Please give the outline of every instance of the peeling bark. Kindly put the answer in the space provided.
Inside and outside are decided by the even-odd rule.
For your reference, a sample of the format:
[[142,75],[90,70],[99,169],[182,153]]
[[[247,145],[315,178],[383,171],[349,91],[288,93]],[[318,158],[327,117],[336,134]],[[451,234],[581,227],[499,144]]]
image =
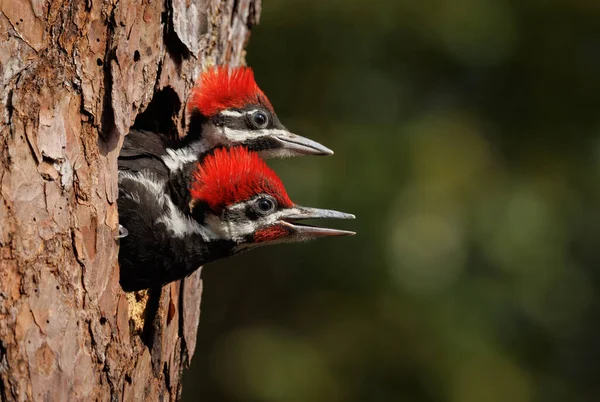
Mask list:
[[199,271],[185,280],[148,293],[124,294],[118,283],[118,244],[113,240],[118,228],[117,195],[117,156],[124,136],[134,124],[181,135],[185,130],[185,99],[203,67],[216,63],[241,64],[250,27],[256,23],[260,12],[260,0],[167,0],[163,1],[109,0],[68,1],[64,0],[1,0],[0,5],[0,225],[0,396],[3,401],[176,400],[180,396],[182,370],[188,366],[195,347],[202,287]]

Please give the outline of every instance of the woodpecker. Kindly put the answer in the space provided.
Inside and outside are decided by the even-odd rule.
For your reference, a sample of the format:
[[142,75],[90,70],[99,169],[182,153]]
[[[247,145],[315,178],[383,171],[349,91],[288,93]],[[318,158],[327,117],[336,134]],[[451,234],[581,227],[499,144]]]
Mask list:
[[153,171],[157,177],[165,178],[183,168],[187,163],[197,161],[210,150],[216,147],[242,145],[264,158],[278,158],[303,155],[332,155],[333,151],[319,143],[292,133],[282,125],[268,99],[256,83],[252,69],[248,67],[229,68],[225,66],[211,68],[202,74],[193,89],[187,106],[191,117],[188,131],[184,139],[173,141],[163,134],[142,130],[131,130],[125,138],[119,157],[119,170],[133,172],[144,170]]
[[280,179],[257,154],[241,146],[226,148],[217,148],[195,164],[188,187],[189,197],[189,214],[185,213],[172,201],[167,185],[149,172],[120,172],[118,205],[121,224],[128,229],[129,235],[121,239],[119,259],[121,274],[121,284],[124,290],[131,291],[162,285],[185,277],[206,263],[261,246],[290,242],[299,242],[329,236],[353,235],[354,232],[300,224],[298,220],[323,218],[354,219],[353,215],[336,211],[305,207],[294,204],[290,199]]

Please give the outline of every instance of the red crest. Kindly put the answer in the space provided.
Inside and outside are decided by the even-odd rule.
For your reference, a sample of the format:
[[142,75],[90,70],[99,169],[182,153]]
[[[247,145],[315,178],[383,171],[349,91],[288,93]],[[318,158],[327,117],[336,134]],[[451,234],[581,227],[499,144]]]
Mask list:
[[224,110],[232,108],[242,108],[248,105],[261,105],[273,111],[272,106],[267,98],[257,85],[254,78],[254,74],[251,68],[247,67],[240,67],[230,68],[226,66],[218,66],[211,68],[202,74],[192,91],[188,106],[190,112],[197,108],[204,116],[212,116]]
[[206,156],[193,173],[191,190],[192,199],[206,202],[211,210],[218,212],[224,207],[249,199],[258,194],[268,194],[275,198],[281,207],[289,207],[293,205],[280,179],[256,153],[248,151],[245,147],[237,147],[216,149],[213,154]]

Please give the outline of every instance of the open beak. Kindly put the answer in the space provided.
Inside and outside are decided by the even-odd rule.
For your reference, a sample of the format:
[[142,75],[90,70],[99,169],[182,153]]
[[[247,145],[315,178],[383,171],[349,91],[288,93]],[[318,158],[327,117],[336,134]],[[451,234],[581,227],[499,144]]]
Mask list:
[[296,206],[291,208],[283,215],[279,219],[279,223],[288,229],[290,239],[296,241],[310,240],[322,237],[337,236],[345,236],[357,234],[356,232],[308,225],[298,223],[295,221],[310,219],[355,219],[354,215],[332,210]]
[[322,156],[333,155],[334,152],[330,149],[317,142],[301,136],[287,132],[282,132],[273,136],[274,140],[278,142],[281,147],[286,150],[292,155],[320,155]]

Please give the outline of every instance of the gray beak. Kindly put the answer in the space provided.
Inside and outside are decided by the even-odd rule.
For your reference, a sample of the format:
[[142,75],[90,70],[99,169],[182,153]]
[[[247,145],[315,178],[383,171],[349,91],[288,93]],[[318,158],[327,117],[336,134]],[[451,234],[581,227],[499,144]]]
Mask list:
[[321,156],[333,155],[334,152],[330,149],[315,141],[309,139],[289,132],[277,134],[273,138],[280,144],[282,148],[288,151],[292,155],[323,155]]
[[280,218],[279,222],[287,227],[290,232],[290,237],[296,240],[308,240],[322,237],[355,235],[356,233],[352,231],[341,230],[301,224],[297,223],[298,220],[315,219],[355,219],[354,215],[332,210],[296,206],[289,209],[289,213],[285,214]]

